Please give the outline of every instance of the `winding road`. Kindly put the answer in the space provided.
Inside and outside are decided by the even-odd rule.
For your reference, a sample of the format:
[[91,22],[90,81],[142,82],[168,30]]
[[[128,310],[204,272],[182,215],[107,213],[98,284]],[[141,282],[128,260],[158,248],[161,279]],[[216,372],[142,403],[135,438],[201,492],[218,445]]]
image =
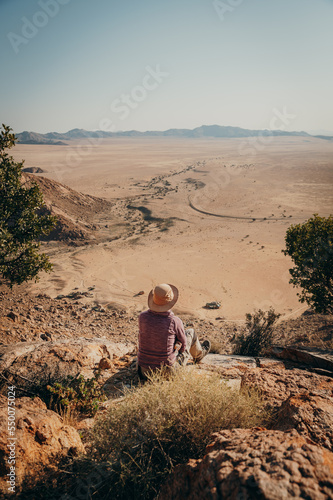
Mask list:
[[[194,210],[198,212],[203,214],[221,218],[232,219],[245,220],[249,220],[253,222],[256,221],[278,221],[287,219],[287,217],[274,218],[272,217],[264,217],[244,216],[240,216],[226,215],[218,214],[206,211],[196,207],[189,196],[188,198],[189,206]],[[293,216],[289,216],[290,219]]]

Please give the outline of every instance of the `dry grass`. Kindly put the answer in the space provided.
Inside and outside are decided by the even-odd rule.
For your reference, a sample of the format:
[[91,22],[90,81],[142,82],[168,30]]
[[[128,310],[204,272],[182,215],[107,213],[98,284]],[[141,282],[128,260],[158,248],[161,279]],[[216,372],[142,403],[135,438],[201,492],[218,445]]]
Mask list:
[[88,474],[91,467],[100,467],[104,470],[101,481],[89,491],[95,493],[98,498],[154,498],[158,492],[160,485],[177,464],[186,463],[189,458],[197,458],[203,455],[206,446],[211,440],[212,432],[222,429],[263,425],[269,418],[258,393],[246,391],[236,392],[226,387],[217,374],[207,374],[193,368],[181,369],[168,380],[160,373],[154,373],[145,385],[127,392],[122,403],[110,409],[109,413],[97,422],[92,432],[92,442],[88,458],[80,466],[81,474]]
[[65,425],[73,426],[75,428],[78,426],[80,418],[79,419],[79,414],[74,408],[70,407],[64,407],[66,408],[59,407],[58,410],[54,410],[61,416],[64,426]]

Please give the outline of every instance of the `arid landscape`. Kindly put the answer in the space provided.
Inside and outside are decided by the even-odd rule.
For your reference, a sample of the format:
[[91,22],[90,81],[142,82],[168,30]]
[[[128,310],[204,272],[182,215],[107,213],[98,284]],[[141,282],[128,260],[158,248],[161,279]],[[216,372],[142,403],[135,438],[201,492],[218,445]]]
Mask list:
[[[13,151],[15,160],[25,159],[25,168],[38,167],[44,172],[31,175],[53,180],[89,197],[80,196],[63,188],[43,188],[45,199],[59,217],[65,216],[73,231],[68,237],[70,244],[53,240],[44,246],[54,265],[54,272],[50,275],[43,275],[39,283],[31,287],[35,293],[46,293],[52,297],[68,294],[74,290],[95,287],[89,301],[104,305],[114,303],[133,313],[145,309],[148,291],[159,282],[175,283],[181,289],[176,311],[184,317],[190,315],[216,322],[215,317],[222,317],[227,321],[243,321],[245,313],[272,307],[286,319],[298,316],[307,308],[298,301],[295,289],[288,283],[291,261],[282,254],[286,230],[292,224],[303,222],[315,213],[328,217],[332,207],[333,161],[333,142],[309,137],[278,137],[262,139],[260,143],[253,138],[233,139],[127,138],[100,139],[73,142],[66,146],[34,145],[18,144]],[[219,311],[204,309],[205,303],[218,300],[222,304]]]
[[[57,215],[57,225],[40,245],[55,266],[51,274],[42,274],[40,281],[11,287],[0,285],[0,492],[11,492],[23,500],[94,498],[200,499],[233,498],[277,500],[281,498],[332,500],[332,394],[333,347],[332,314],[319,314],[298,300],[297,291],[289,283],[291,260],[282,253],[287,229],[293,224],[302,223],[316,213],[329,217],[333,199],[333,142],[307,136],[261,139],[115,138],[58,145],[17,144],[12,153],[16,161],[25,160],[22,183],[37,182],[46,204],[42,211]],[[194,328],[200,339],[212,342],[210,351],[200,364],[190,362],[167,380],[160,373],[142,385],[137,372],[138,312],[147,309],[147,296],[152,287],[163,281],[177,285],[181,296],[174,309],[187,327]],[[280,316],[263,350],[255,350],[255,330],[263,337],[269,331],[268,322],[250,328],[246,313],[273,308]],[[8,419],[15,419],[15,445],[8,449]],[[14,455],[16,460],[8,489],[7,465]],[[251,337],[253,351],[238,350]],[[207,304],[218,301],[219,308],[207,308]],[[15,398],[15,410],[10,409],[10,398]]]
[[332,94],[333,0],[280,2],[232,0],[141,2],[47,0],[0,2],[1,51],[0,212],[0,498],[29,500],[333,500],[333,106]]

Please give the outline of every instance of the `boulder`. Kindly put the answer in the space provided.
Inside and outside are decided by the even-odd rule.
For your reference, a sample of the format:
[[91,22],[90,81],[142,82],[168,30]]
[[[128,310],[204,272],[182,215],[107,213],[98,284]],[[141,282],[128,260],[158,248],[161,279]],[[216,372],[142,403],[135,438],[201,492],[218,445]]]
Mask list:
[[[16,493],[21,484],[33,484],[39,480],[42,473],[55,468],[60,459],[68,455],[74,456],[85,452],[79,434],[73,427],[64,424],[62,418],[56,413],[47,409],[46,405],[38,398],[32,399],[25,397],[16,399],[15,405],[16,428],[14,435],[15,439],[10,438],[8,430],[8,409],[7,398],[1,395],[0,400],[0,490],[3,494],[8,493],[8,486],[7,482],[10,464],[7,462],[14,458],[13,452],[15,456]],[[11,450],[8,445],[15,443]]]
[[319,368],[332,372],[333,372],[333,351],[329,351],[322,349],[314,347],[307,347],[291,346],[281,347],[275,346],[271,348],[271,354],[281,359],[287,359],[298,362],[303,363],[312,367]]
[[273,367],[251,369],[243,373],[242,380],[242,387],[259,387],[262,395],[265,400],[273,406],[280,406],[289,396],[299,394],[306,392],[315,395],[333,397],[333,378],[292,367],[288,368],[280,366],[278,367]]
[[300,434],[309,438],[314,442],[332,451],[333,451],[333,399],[328,397],[304,393],[291,396],[281,405],[274,428],[278,430],[288,430],[295,428]]
[[213,435],[214,442],[207,447],[205,457],[200,460],[190,460],[187,465],[178,466],[175,471],[161,490],[157,500],[181,500],[185,499],[198,500],[287,500],[291,498],[325,500],[333,498],[333,453],[316,445],[306,438],[299,435],[296,430],[286,433],[275,430],[258,429],[241,429],[225,430]]
[[100,367],[101,359],[104,369],[111,364],[112,360],[124,356],[133,350],[132,344],[115,343],[105,339],[82,339],[66,339],[53,342],[49,341],[39,342],[26,342],[5,346],[0,346],[0,370],[21,387],[31,385],[31,382],[41,384],[47,382],[81,374],[87,377],[92,377],[95,370]]
[[254,368],[257,366],[256,359],[252,357],[232,355],[213,354],[209,353],[203,359],[200,363],[202,365],[215,367],[220,368],[227,368],[244,367],[244,369],[249,368]]

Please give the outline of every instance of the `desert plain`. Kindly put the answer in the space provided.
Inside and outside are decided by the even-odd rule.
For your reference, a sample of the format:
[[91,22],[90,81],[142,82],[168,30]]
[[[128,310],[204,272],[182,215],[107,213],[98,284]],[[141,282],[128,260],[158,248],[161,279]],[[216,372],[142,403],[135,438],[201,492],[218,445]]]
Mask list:
[[[97,236],[78,246],[67,246],[57,241],[43,245],[55,266],[52,274],[43,274],[39,282],[31,286],[33,292],[46,293],[52,297],[79,289],[94,287],[91,300],[101,304],[111,303],[138,312],[146,308],[148,294],[152,287],[161,282],[172,283],[179,288],[180,294],[175,313],[208,319],[214,322],[218,319],[243,322],[247,313],[272,307],[285,318],[300,316],[307,306],[299,302],[296,289],[289,284],[291,260],[282,253],[286,231],[290,225],[304,222],[315,213],[325,217],[332,213],[333,199],[333,141],[308,137],[273,137],[259,142],[254,139],[188,139],[169,137],[125,137],[99,140],[72,141],[67,145],[17,145],[12,153],[16,161],[25,159],[25,167],[39,167],[44,171],[37,175],[54,180],[77,191],[111,201],[110,208],[102,213],[92,214]],[[220,310],[204,309],[205,303],[218,300],[221,304]]]

